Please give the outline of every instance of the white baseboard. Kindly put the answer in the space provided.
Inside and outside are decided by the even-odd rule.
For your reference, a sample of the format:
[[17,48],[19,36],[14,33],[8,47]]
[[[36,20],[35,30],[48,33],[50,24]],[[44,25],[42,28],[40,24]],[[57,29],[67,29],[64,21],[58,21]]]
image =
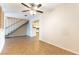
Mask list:
[[55,44],[48,42],[44,40],[39,40],[42,41],[55,46],[60,48],[66,50],[75,54],[78,54],[79,56],[79,53],[75,51],[73,51],[69,49],[65,48]]

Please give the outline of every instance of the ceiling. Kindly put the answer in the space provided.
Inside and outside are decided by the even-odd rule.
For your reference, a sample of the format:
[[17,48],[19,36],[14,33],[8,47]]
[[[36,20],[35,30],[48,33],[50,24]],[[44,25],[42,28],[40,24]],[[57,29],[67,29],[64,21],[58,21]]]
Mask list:
[[[24,12],[24,13],[20,11],[25,10],[29,9],[28,8],[24,6],[20,3],[3,3],[1,4],[4,11],[5,15],[11,16],[11,14],[14,15],[16,15],[23,18],[26,18],[24,15],[28,15],[27,18],[29,16],[30,17],[31,17],[28,12]],[[48,12],[50,12],[58,5],[60,4],[58,3],[42,3],[42,7],[39,8],[39,9],[44,11],[44,14]],[[42,14],[37,14],[40,15]],[[26,4],[28,4],[27,2]]]

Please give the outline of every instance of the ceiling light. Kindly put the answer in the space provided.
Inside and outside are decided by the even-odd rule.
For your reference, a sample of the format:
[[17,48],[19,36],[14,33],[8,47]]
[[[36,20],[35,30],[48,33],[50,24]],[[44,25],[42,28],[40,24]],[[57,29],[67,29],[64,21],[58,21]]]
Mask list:
[[37,14],[36,13],[36,11],[32,10],[30,10],[30,14],[33,15]]
[[37,10],[38,9],[36,5],[34,8],[34,10]]

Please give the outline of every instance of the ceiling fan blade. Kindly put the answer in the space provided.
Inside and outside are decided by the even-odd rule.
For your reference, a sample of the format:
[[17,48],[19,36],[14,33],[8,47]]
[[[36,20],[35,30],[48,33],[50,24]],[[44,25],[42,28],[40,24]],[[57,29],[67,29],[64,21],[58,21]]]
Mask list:
[[37,6],[38,8],[42,6],[42,4],[38,4]]
[[37,10],[36,9],[37,12],[42,13],[43,13],[43,11]]
[[27,8],[31,8],[29,6],[23,3],[20,3],[23,5],[27,7]]
[[21,12],[26,12],[30,10],[24,10]]

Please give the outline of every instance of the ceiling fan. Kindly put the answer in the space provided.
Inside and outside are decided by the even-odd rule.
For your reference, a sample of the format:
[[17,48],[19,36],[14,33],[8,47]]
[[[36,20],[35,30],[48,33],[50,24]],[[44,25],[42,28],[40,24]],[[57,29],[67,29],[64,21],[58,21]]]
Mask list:
[[[30,14],[33,14],[34,15],[36,14],[37,11],[38,13],[43,13],[43,11],[39,10],[40,7],[42,6],[42,4],[38,4],[37,6],[36,4],[33,3],[29,3],[29,5],[26,4],[24,3],[21,3],[24,6],[28,8],[28,10],[24,10],[22,12],[28,12],[29,10]],[[30,6],[29,6],[30,5]]]

